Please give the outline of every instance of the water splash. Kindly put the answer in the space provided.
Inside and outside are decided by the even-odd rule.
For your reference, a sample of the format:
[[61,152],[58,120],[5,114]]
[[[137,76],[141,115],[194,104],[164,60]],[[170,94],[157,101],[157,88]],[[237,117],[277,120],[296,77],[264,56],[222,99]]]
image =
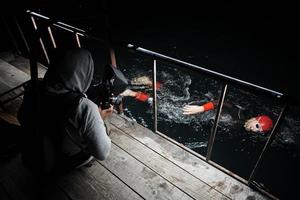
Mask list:
[[[203,100],[203,102],[217,99],[220,91],[220,83],[205,78],[197,79],[193,78],[193,82],[191,76],[176,69],[159,70],[157,80],[163,83],[161,90],[157,93],[158,101],[158,117],[159,121],[169,124],[177,123],[178,124],[189,125],[197,132],[207,133],[208,124],[212,126],[215,116],[215,110],[195,115],[189,116],[183,115],[182,108],[186,105],[193,101]],[[246,111],[246,119],[257,115],[258,114],[268,113],[276,117],[280,112],[280,108],[267,101],[257,101],[258,97],[251,93],[240,90],[236,88],[230,87],[226,97],[225,101],[230,102],[241,110]],[[292,119],[286,119],[288,125],[282,126],[280,132],[277,136],[273,145],[288,144],[295,144],[297,139],[296,135],[299,135],[300,123],[291,118]],[[238,121],[229,114],[222,112],[219,123],[218,130],[228,136],[238,136],[244,134],[248,134],[242,129],[244,121]],[[127,115],[134,120],[146,127],[149,127],[149,121],[148,116],[138,117],[134,117],[132,113],[127,109]],[[131,78],[147,75],[151,77],[151,70],[145,70],[147,71],[129,69],[127,71]],[[251,134],[250,138],[254,143],[268,137],[257,134]],[[148,109],[145,113],[149,115],[154,114],[150,104]],[[142,63],[142,60],[137,61]]]
[[188,143],[183,143],[183,145],[191,149],[200,148],[206,148],[207,146],[207,142],[186,142]]

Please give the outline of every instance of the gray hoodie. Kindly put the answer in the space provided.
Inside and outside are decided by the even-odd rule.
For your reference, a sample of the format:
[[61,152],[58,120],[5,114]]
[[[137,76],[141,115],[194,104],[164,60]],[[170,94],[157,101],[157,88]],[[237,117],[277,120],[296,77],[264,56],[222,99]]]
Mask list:
[[[65,132],[62,136],[62,150],[65,154],[70,156],[75,154],[82,150],[82,148],[87,148],[94,157],[100,160],[106,159],[109,154],[111,146],[111,140],[107,135],[105,126],[98,109],[98,106],[90,100],[84,96],[92,81],[94,69],[94,64],[90,52],[84,49],[74,49],[66,51],[57,51],[52,56],[50,66],[43,80],[43,87],[44,94],[41,99],[40,112],[43,119],[40,123],[42,128],[54,126],[60,120],[55,120],[64,114],[64,107],[67,107],[74,102],[66,102],[63,97],[70,93],[83,94],[76,105],[70,115],[68,115],[66,122],[64,125]],[[20,124],[23,121],[21,116]]]

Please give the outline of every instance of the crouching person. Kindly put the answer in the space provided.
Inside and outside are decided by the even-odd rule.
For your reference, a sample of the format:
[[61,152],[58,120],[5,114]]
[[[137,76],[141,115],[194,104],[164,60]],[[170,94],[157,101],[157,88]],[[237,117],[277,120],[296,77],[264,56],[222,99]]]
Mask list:
[[92,57],[89,51],[84,49],[73,49],[71,50],[56,50],[51,56],[50,66],[43,79],[39,81],[37,93],[39,100],[37,116],[33,115],[34,105],[34,95],[30,82],[26,87],[23,102],[19,111],[18,116],[19,121],[24,131],[23,136],[22,153],[22,157],[24,165],[32,170],[35,174],[50,176],[63,173],[75,168],[80,167],[90,162],[93,158],[103,160],[107,158],[110,152],[111,146],[111,141],[107,134],[107,131],[103,120],[109,116],[113,110],[112,106],[106,110],[102,110],[93,102],[87,98],[85,94],[91,83],[94,71],[94,65]]

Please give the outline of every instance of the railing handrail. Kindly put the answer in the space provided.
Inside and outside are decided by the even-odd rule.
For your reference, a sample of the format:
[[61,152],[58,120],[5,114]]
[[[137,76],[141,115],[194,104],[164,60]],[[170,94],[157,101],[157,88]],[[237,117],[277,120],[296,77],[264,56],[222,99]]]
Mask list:
[[127,44],[128,48],[133,49],[137,51],[154,57],[159,58],[162,60],[168,61],[180,65],[188,67],[191,69],[199,70],[209,75],[216,77],[216,79],[219,79],[224,81],[233,82],[239,85],[248,86],[248,87],[264,91],[280,99],[283,95],[283,93],[264,87],[245,81],[224,74],[211,70],[205,68],[191,63],[187,62],[162,54],[141,47],[137,47],[132,44]]
[[[261,92],[265,94],[270,95],[279,99],[290,102],[300,105],[300,99],[296,97],[286,95],[281,92],[271,89],[255,84],[246,81],[227,75],[220,73],[216,71],[212,70],[184,61],[150,50],[146,49],[142,47],[136,46],[134,44],[122,42],[114,41],[110,41],[110,44],[113,45],[125,48],[151,56],[167,62],[173,63],[178,65],[181,67],[188,67],[189,69],[201,71],[207,75],[211,76],[218,80],[220,80],[227,83],[231,83],[237,85]],[[65,30],[76,33],[84,37],[101,42],[107,45],[108,43],[106,40],[87,34],[87,32],[82,29],[67,24],[59,21],[51,20],[50,18],[35,12],[29,10],[26,12],[31,15],[42,19],[51,21],[53,25],[63,28]]]

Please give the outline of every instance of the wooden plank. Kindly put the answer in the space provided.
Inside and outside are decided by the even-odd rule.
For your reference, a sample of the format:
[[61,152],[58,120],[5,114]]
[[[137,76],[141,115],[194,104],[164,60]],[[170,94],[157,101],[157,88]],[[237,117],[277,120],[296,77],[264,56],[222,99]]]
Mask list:
[[50,183],[46,185],[43,185],[42,192],[42,197],[38,199],[49,200],[72,200],[54,183]]
[[34,180],[35,180],[33,176],[33,180],[29,179],[28,178],[23,180],[22,183],[18,180],[12,180],[15,178],[7,178],[3,180],[2,181],[3,189],[4,187],[7,192],[9,197],[13,200],[37,200],[41,199],[46,200],[70,200],[55,184],[51,183],[50,183],[46,185],[42,184],[38,185],[37,184],[36,182],[34,186],[30,183]]
[[[17,86],[26,81],[29,80],[29,76],[25,73],[19,70],[13,66],[6,62],[0,59],[0,92],[2,93],[9,90],[10,89]],[[22,101],[21,98],[16,98],[16,99],[12,101],[7,103],[4,105],[5,109],[5,111],[11,113],[12,115],[16,115],[20,105]],[[20,88],[1,97],[0,101],[4,101],[12,97],[13,97],[23,91],[22,88]]]
[[11,62],[11,61],[15,60],[15,56],[13,52],[9,51],[3,51],[5,52],[0,52],[0,59],[1,59],[7,62]]
[[146,145],[154,151],[160,154],[172,162],[184,169],[191,174],[222,193],[226,196],[235,199],[244,199],[248,198],[263,199],[268,199],[252,189],[246,185],[231,177],[199,158],[195,156],[171,142],[166,140],[158,135],[153,133],[152,131],[143,127],[125,116],[119,116],[115,114],[110,119],[112,124],[121,129],[129,135],[135,138],[142,143]]
[[22,192],[19,188],[20,187],[16,185],[13,180],[9,179],[4,179],[0,181],[3,188],[6,192],[10,198],[10,199],[15,200],[25,200],[36,199],[36,197],[32,197],[32,196],[29,197]]
[[16,116],[15,116],[11,114],[9,113],[11,112],[7,112],[0,110],[0,118],[12,124],[16,125],[20,125],[19,121],[17,120]]
[[[18,95],[22,93],[23,93],[24,89],[23,87],[20,87],[4,95],[0,96],[0,101],[4,102],[5,101]],[[4,81],[0,79],[0,94],[2,94],[2,93],[7,91],[11,89],[11,87],[4,82]]]
[[84,167],[80,169],[73,171],[66,176],[61,177],[58,182],[58,185],[74,200],[99,200],[105,199],[109,200],[118,199],[138,200],[142,198],[132,190],[125,184],[112,174],[105,168],[97,162],[94,162],[91,167]]
[[63,200],[70,200],[54,183],[50,182],[46,184],[39,181],[25,168],[24,168],[22,164],[20,154],[12,159],[7,161],[8,162],[1,163],[0,170],[1,168],[0,179],[1,185],[8,194],[9,197],[14,200],[23,200],[43,199],[48,200],[52,199]]
[[[26,81],[31,77],[27,74],[21,71],[15,67],[8,63],[0,59],[0,94],[12,88],[17,86]],[[22,98],[19,97],[3,105],[2,109],[6,109],[1,111],[4,113],[9,113],[14,116],[16,116],[20,106],[22,102]],[[21,87],[7,94],[0,97],[0,101],[3,102],[23,92],[23,87]]]
[[109,157],[104,161],[98,161],[124,182],[128,185],[141,196],[145,199],[182,199],[180,200],[189,199],[194,199],[192,198],[155,172],[131,156],[126,152],[118,147],[112,143],[112,148]]
[[3,200],[11,200],[11,199],[8,194],[5,190],[5,189],[2,184],[0,180],[0,199]]
[[29,75],[30,75],[30,63],[29,59],[25,59],[24,57],[19,56],[15,56],[15,59],[9,62],[9,63],[17,68],[22,71]]
[[30,80],[30,76],[24,72],[22,71],[21,71],[12,65],[0,59],[0,80],[5,83],[11,88],[15,87],[26,81]]
[[[30,60],[21,56],[15,56],[15,59],[9,63],[17,68],[22,71],[29,75],[30,75]],[[39,78],[43,78],[47,70],[47,68],[41,64],[39,62],[38,64],[38,76]]]
[[192,197],[196,199],[214,199],[218,200],[223,199],[228,199],[228,198],[192,175],[160,155],[141,143],[121,131],[122,130],[112,128],[110,136],[114,143],[127,152],[132,156],[141,162],[146,165],[154,171],[159,174],[177,187],[184,191]]
[[[0,99],[1,102],[5,102],[5,101],[14,97],[20,94],[24,91],[24,88],[22,87],[18,88],[17,89],[10,92],[6,94],[1,96]],[[0,94],[2,94],[2,93],[7,91],[11,89],[12,87],[10,86],[4,81],[0,79]],[[21,101],[19,98],[19,100],[15,99],[13,99],[19,101],[18,103],[22,102]]]
[[34,177],[24,168],[22,164],[20,155],[17,155],[17,156],[13,158],[2,164],[0,170],[1,168],[0,178],[1,176],[3,186],[9,194],[10,197],[15,200],[23,200],[37,199],[38,197],[37,191],[39,191],[39,184],[37,184]]

